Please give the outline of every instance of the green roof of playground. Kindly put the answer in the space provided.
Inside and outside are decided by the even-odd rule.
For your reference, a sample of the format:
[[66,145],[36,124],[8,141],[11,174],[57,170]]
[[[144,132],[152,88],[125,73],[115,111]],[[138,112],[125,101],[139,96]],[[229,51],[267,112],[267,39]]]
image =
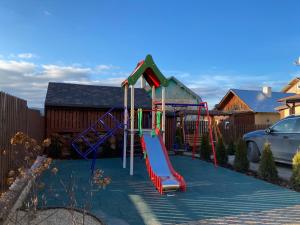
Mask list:
[[127,85],[135,85],[138,79],[143,75],[144,78],[150,86],[154,86],[156,87],[161,86],[165,86],[165,88],[168,84],[168,79],[164,77],[164,76],[160,71],[154,62],[152,56],[147,54],[146,58],[138,63],[135,69],[127,79],[123,82],[122,81],[122,86]]

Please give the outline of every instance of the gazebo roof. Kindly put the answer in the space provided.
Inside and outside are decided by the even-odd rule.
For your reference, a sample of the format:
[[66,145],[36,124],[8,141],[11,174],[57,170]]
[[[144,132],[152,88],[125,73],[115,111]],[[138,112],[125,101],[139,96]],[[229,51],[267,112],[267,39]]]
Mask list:
[[143,75],[144,78],[150,86],[156,86],[154,87],[165,86],[165,88],[168,84],[168,81],[160,71],[154,62],[151,55],[147,55],[146,58],[138,63],[135,69],[131,74],[126,80],[122,82],[122,86],[127,85],[135,85],[138,79]]

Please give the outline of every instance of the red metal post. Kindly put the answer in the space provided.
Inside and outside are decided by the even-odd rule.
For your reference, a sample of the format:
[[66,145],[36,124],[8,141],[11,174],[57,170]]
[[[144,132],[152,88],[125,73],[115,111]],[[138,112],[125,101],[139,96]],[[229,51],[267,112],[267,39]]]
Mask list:
[[209,132],[210,140],[212,147],[213,154],[214,158],[214,165],[217,166],[216,154],[215,149],[214,143],[212,130],[211,119],[209,113],[207,102],[205,102],[206,116],[207,114],[208,120],[208,124]]
[[193,145],[192,158],[193,159],[195,158],[196,146],[196,138],[198,137],[199,129],[199,123],[201,110],[201,106],[198,107],[198,112],[196,124],[196,130],[194,132],[194,141]]

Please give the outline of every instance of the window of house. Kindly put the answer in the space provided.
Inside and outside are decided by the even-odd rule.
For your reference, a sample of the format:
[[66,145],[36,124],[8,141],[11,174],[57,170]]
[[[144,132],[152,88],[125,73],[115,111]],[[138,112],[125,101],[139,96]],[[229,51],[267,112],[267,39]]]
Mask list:
[[241,108],[239,104],[235,104],[232,106],[232,110],[240,110]]

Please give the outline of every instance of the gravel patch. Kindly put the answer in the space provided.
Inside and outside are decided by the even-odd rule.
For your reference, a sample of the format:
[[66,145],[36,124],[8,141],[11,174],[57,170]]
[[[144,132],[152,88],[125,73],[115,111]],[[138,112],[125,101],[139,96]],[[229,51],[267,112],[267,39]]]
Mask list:
[[72,224],[81,225],[105,225],[97,218],[89,213],[83,213],[83,211],[75,209],[59,208],[47,208],[45,209],[40,209],[34,214],[21,210],[16,211],[15,215],[8,221],[7,225],[29,225],[27,224],[34,225],[68,225]]

